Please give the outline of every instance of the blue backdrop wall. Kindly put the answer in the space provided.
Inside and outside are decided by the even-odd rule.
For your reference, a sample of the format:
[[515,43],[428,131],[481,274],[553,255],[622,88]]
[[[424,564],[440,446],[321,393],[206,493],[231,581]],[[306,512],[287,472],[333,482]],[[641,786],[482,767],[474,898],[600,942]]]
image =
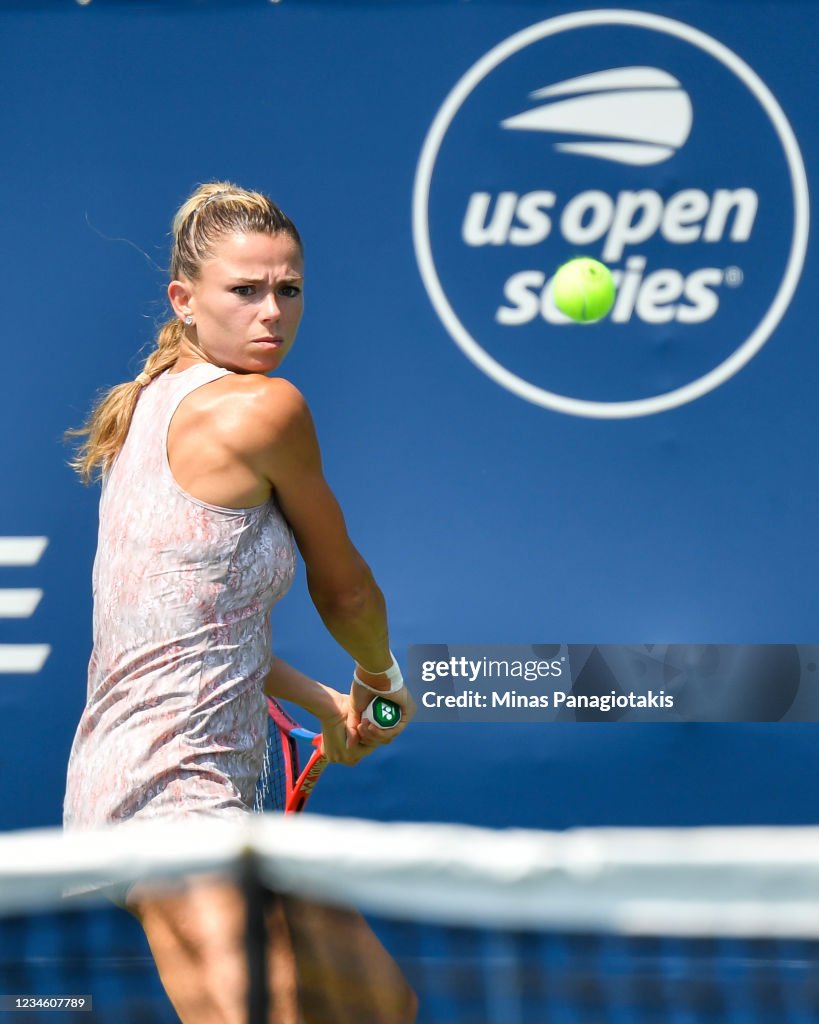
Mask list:
[[[97,495],[73,479],[60,433],[82,421],[97,391],[134,375],[165,311],[165,268],[171,212],[199,181],[224,177],[272,194],[297,222],[307,249],[307,313],[284,373],[309,397],[327,466],[353,535],[389,598],[394,648],[402,659],[411,644],[799,644],[804,687],[814,686],[817,558],[815,248],[809,239],[809,202],[817,160],[817,4],[808,1],[602,4],[453,2],[93,3],[0,4],[0,75],[3,104],[2,272],[4,357],[0,408],[3,496],[0,512],[0,827],[15,828],[58,822],[67,754],[84,698]],[[326,813],[553,828],[581,823],[814,822],[817,724],[782,722],[419,724],[376,761],[328,774],[313,808]],[[548,295],[552,270],[577,252],[606,259],[621,283],[617,305],[607,322],[583,328],[562,322]],[[350,662],[323,631],[300,580],[273,616],[277,653],[319,677],[346,687]]]

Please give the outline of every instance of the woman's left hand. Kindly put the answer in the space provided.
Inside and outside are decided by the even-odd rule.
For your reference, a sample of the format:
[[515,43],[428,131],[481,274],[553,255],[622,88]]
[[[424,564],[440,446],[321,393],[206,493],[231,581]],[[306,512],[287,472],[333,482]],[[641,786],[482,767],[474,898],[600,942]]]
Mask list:
[[391,729],[384,729],[361,717],[363,711],[375,696],[354,685],[348,696],[325,686],[328,698],[326,709],[320,717],[322,728],[324,751],[331,762],[353,765],[378,748],[391,742],[403,731],[416,710],[414,702],[406,687],[387,698],[398,704],[401,709],[401,722]]

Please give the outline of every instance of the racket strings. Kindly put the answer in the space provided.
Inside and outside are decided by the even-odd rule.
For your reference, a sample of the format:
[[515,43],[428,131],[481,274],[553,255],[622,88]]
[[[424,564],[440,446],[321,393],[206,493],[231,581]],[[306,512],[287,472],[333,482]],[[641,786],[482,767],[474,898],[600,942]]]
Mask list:
[[288,794],[291,790],[298,772],[299,760],[297,744],[272,717],[268,717],[268,734],[264,759],[255,794],[253,809],[258,813],[284,810]]

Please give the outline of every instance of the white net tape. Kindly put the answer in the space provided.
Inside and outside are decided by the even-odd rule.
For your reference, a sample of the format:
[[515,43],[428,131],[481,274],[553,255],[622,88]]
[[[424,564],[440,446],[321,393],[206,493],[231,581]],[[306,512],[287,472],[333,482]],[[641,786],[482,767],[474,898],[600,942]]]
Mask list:
[[274,889],[398,918],[523,929],[597,930],[636,934],[819,937],[819,828],[592,829],[553,833],[517,830],[500,831],[441,824],[388,824],[310,815],[286,817],[272,813],[229,822],[201,818],[166,824],[127,825],[104,831],[68,834],[55,829],[12,833],[0,838],[0,913],[15,913],[56,904],[66,891],[100,882],[127,883],[134,880],[236,870],[251,855],[264,882]]

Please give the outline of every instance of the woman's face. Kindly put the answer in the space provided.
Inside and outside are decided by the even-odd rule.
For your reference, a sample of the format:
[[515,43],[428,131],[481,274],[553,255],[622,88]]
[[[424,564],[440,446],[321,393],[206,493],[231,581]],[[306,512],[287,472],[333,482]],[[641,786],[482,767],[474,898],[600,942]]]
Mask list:
[[269,373],[279,366],[294,342],[303,310],[303,259],[299,246],[289,235],[252,233],[227,235],[216,244],[213,257],[202,264],[198,281],[171,282],[169,292],[174,308],[184,316],[189,311],[195,322],[185,333],[191,332],[196,347],[210,362],[238,373]]

